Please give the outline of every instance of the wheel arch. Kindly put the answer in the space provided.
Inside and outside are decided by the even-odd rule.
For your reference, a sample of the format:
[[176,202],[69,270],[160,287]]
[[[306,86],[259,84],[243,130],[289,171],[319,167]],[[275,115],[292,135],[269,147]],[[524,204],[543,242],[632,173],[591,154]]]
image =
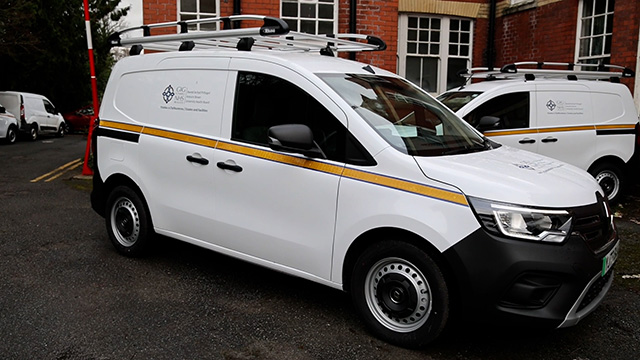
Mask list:
[[109,176],[104,182],[101,186],[99,199],[95,199],[100,203],[99,209],[100,207],[103,211],[99,214],[104,217],[107,213],[107,208],[106,210],[108,196],[116,187],[121,186],[126,186],[132,189],[140,197],[146,208],[147,212],[149,212],[149,207],[145,196],[141,188],[133,179],[126,175],[121,173],[116,173]]
[[590,173],[595,168],[603,164],[612,164],[620,168],[620,170],[624,170],[625,166],[625,162],[619,157],[614,155],[609,155],[600,158],[596,160],[588,167],[587,171]]
[[413,232],[404,229],[391,227],[383,227],[369,230],[356,238],[348,248],[343,264],[342,273],[343,291],[350,292],[352,274],[354,266],[359,256],[370,246],[376,243],[390,239],[405,242],[417,247],[426,253],[439,267],[448,285],[450,295],[453,302],[458,296],[458,290],[457,281],[449,263],[441,252],[425,238]]

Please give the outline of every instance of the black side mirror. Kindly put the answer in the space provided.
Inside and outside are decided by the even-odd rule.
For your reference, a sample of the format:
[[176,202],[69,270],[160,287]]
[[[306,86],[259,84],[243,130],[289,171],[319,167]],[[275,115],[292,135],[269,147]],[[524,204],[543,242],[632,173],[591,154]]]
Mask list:
[[489,130],[498,129],[500,126],[500,118],[492,116],[483,116],[480,120],[479,124],[476,127],[476,129],[482,132]]
[[273,150],[296,153],[299,153],[309,157],[320,158],[326,158],[326,156],[314,141],[312,132],[308,126],[301,124],[287,124],[270,127],[268,130],[268,144]]
[[0,106],[0,113],[6,113],[6,108],[2,106]]

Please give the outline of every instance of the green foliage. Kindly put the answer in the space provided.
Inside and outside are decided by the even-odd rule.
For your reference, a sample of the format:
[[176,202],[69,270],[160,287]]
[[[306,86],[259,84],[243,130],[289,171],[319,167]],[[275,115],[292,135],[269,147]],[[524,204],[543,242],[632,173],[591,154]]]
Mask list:
[[[0,79],[0,90],[26,91],[46,95],[61,111],[72,110],[91,102],[91,83],[84,15],[83,1],[77,0],[0,0],[0,56],[3,64],[3,72]],[[109,52],[108,37],[114,31],[118,21],[128,12],[129,8],[117,9],[120,0],[89,0],[89,4],[95,63],[99,93],[103,90],[114,61]]]

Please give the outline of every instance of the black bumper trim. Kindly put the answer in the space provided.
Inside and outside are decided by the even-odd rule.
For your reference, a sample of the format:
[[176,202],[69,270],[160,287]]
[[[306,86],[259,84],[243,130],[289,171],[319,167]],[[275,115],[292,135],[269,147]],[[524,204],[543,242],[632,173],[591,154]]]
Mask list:
[[[571,311],[576,309],[576,303],[583,298],[584,294],[599,275],[602,265],[602,254],[594,254],[581,236],[572,235],[563,244],[549,244],[508,239],[491,235],[482,229],[478,229],[460,242],[443,253],[456,280],[461,303],[468,316],[482,320],[498,321],[509,324],[540,326],[552,328],[557,327],[564,323]],[[550,279],[543,282],[541,289],[548,292],[518,304],[514,301],[513,290],[523,276]],[[602,299],[608,289],[607,286],[589,307],[592,312]],[[616,234],[615,239],[607,245],[607,252],[618,242]],[[532,291],[523,293],[540,294],[540,292]]]

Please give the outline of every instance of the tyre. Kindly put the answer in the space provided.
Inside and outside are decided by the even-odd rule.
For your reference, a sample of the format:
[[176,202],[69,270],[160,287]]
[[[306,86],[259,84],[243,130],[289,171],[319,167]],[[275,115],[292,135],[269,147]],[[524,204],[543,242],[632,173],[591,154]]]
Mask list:
[[64,122],[62,122],[59,127],[57,132],[56,133],[56,137],[62,138],[63,137],[64,137],[66,131],[66,127]]
[[623,172],[616,165],[608,163],[602,163],[592,168],[589,172],[596,180],[601,187],[605,195],[608,197],[610,204],[614,204],[621,198],[624,182]]
[[29,139],[32,141],[36,141],[38,138],[38,125],[34,123],[33,123],[30,128],[29,131]]
[[9,126],[7,130],[7,132],[5,140],[7,144],[12,144],[16,142],[17,136],[17,131],[15,127],[13,126]]
[[354,267],[351,280],[351,295],[356,309],[368,327],[375,335],[388,342],[400,346],[414,348],[422,347],[436,339],[443,329],[447,321],[449,313],[449,292],[442,273],[436,263],[422,250],[410,244],[398,241],[384,241],[373,245],[362,253]]
[[137,256],[142,255],[153,234],[151,223],[146,205],[137,192],[126,186],[117,186],[110,194],[107,200],[107,209],[105,218],[108,235],[112,243],[118,252],[127,256]]

